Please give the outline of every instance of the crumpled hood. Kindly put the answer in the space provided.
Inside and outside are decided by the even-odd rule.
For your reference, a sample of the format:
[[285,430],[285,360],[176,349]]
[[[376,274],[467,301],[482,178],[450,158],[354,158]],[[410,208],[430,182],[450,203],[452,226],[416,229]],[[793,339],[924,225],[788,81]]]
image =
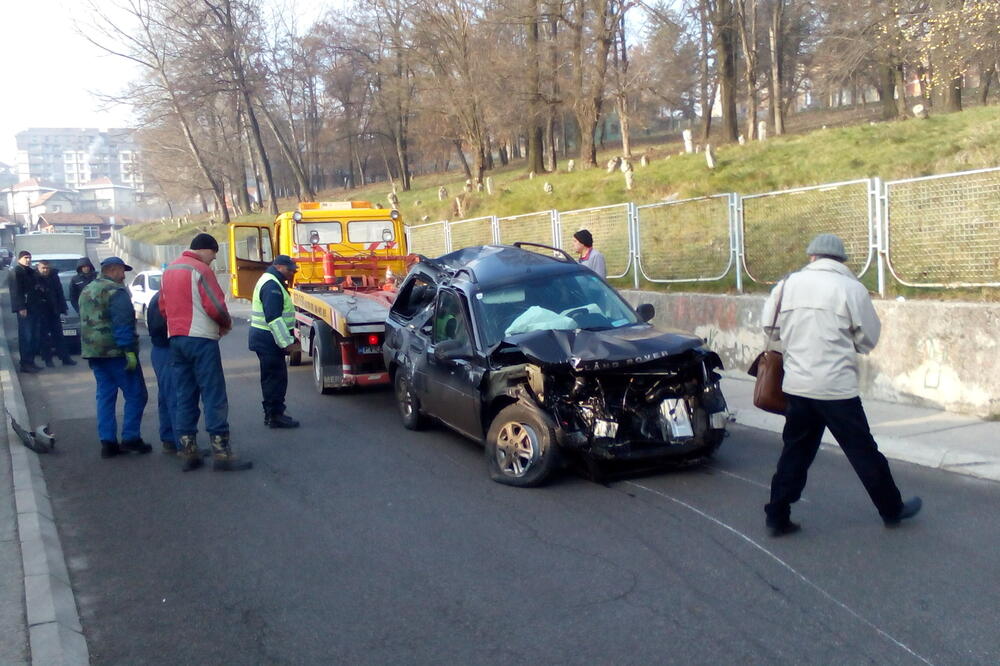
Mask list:
[[542,366],[565,364],[579,370],[593,370],[633,366],[655,361],[700,347],[705,343],[699,338],[688,334],[663,332],[651,326],[640,325],[602,331],[580,330],[554,330],[536,331],[510,336],[503,340],[503,344],[517,346],[530,361]]

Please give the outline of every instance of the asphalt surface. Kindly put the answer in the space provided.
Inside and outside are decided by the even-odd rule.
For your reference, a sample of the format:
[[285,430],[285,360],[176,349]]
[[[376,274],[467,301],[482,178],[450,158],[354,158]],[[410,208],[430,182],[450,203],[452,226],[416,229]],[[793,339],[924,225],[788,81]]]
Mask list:
[[157,447],[151,455],[101,460],[96,435],[93,379],[85,364],[24,377],[24,393],[36,424],[51,421],[60,453],[43,457],[43,466],[93,664],[546,663],[774,663],[984,664],[1000,662],[999,484],[901,463],[892,465],[903,494],[923,496],[925,512],[898,529],[885,529],[843,455],[820,451],[804,499],[792,511],[804,531],[791,537],[770,540],[764,531],[762,507],[780,446],[776,435],[737,425],[710,464],[639,474],[600,485],[570,472],[541,489],[513,489],[489,481],[480,447],[440,427],[415,434],[402,428],[390,390],[322,396],[313,391],[310,366],[291,369],[289,411],[304,423],[300,430],[268,430],[262,424],[256,357],[247,351],[245,324],[223,340],[234,450],[256,462],[251,472],[220,474],[208,468],[184,474],[177,459],[158,453],[154,381],[149,363],[143,368],[151,388],[143,435]]

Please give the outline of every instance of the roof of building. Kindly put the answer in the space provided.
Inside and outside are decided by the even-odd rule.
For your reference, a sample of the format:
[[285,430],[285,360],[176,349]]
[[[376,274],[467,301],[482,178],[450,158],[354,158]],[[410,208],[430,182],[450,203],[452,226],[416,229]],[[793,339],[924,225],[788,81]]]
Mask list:
[[94,189],[115,188],[132,190],[133,188],[129,186],[115,183],[109,177],[101,177],[78,186],[76,189]]
[[90,213],[45,213],[38,216],[39,224],[56,225],[102,225],[109,224],[107,219],[96,214]]
[[31,202],[31,207],[36,207],[44,204],[53,198],[60,196],[68,200],[70,198],[66,196],[71,193],[67,191],[54,190],[52,191],[48,191],[40,194],[38,198]]

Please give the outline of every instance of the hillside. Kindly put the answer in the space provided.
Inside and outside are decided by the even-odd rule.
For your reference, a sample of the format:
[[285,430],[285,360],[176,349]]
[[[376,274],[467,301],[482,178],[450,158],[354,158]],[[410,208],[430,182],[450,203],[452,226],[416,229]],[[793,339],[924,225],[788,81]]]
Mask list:
[[[683,147],[678,143],[644,146],[634,153],[635,189],[627,192],[621,172],[607,173],[603,165],[618,152],[610,148],[599,155],[600,168],[566,173],[567,161],[559,161],[560,171],[529,179],[521,162],[488,173],[494,180],[494,193],[463,193],[464,176],[459,172],[414,177],[414,190],[398,193],[401,211],[409,224],[418,224],[423,220],[459,219],[486,215],[506,216],[548,209],[568,210],[629,201],[652,203],[666,198],[680,199],[733,191],[748,194],[876,176],[893,179],[996,166],[1000,166],[1000,107],[981,107],[958,113],[905,121],[816,130],[805,134],[778,137],[746,145],[725,145],[717,149],[717,167],[709,171],[703,154],[679,155]],[[203,217],[184,225],[157,222],[133,226],[125,232],[135,239],[156,243],[185,242],[197,227],[224,234]],[[385,202],[391,185],[383,183],[351,191],[337,190],[321,193],[321,200],[358,199]],[[450,194],[446,201],[438,201],[438,189],[443,184]],[[462,216],[457,215],[455,197],[462,197]],[[650,160],[647,168],[638,165],[642,153]],[[554,187],[551,195],[542,191],[546,181]],[[281,201],[282,209],[292,208],[294,200]],[[255,215],[244,219],[267,219],[266,215]]]

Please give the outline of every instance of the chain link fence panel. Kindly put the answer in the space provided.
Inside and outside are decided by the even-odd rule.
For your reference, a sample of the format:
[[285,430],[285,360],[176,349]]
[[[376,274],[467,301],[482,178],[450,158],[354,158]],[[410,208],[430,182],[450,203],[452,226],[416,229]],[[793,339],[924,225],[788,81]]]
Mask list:
[[573,234],[578,230],[585,229],[589,230],[593,236],[595,248],[604,254],[609,278],[619,278],[628,274],[631,264],[632,251],[630,239],[630,204],[614,205],[558,213],[560,241],[559,247],[567,250],[572,247]]
[[499,242],[508,245],[518,242],[529,242],[552,246],[556,244],[553,234],[553,211],[541,211],[521,215],[497,218],[497,223],[499,234]]
[[887,242],[887,262],[892,275],[903,285],[918,287],[1000,287],[1000,169],[990,169],[889,182],[885,183]]
[[775,283],[788,273],[802,267],[806,261],[805,250],[812,238],[821,233],[834,233],[843,240],[849,257],[847,264],[860,278],[871,264],[874,233],[875,213],[870,181],[866,179],[813,187],[795,189],[741,197],[744,270],[752,280],[759,283]]
[[452,251],[467,247],[493,244],[493,229],[494,217],[488,216],[452,222],[449,222],[449,229]]
[[449,253],[447,230],[447,221],[438,222],[406,227],[408,252],[421,254],[433,258]]
[[637,206],[638,254],[638,267],[643,277],[652,282],[712,281],[721,279],[729,273],[733,264],[732,226],[730,219],[730,194],[679,201]]

